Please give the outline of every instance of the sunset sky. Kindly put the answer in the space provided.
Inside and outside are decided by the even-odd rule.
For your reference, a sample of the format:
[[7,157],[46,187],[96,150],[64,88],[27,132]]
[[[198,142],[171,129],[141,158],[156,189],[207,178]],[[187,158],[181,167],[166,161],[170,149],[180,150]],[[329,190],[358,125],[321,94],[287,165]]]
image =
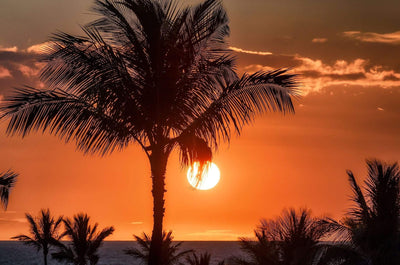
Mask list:
[[[295,115],[269,114],[260,117],[240,135],[221,147],[213,160],[221,170],[221,181],[213,190],[201,191],[192,189],[186,179],[186,170],[181,167],[175,152],[170,159],[166,179],[167,183],[165,229],[172,229],[177,240],[235,240],[240,236],[250,236],[261,218],[274,218],[286,207],[310,207],[315,215],[326,215],[340,219],[351,204],[348,199],[351,193],[347,180],[346,169],[351,169],[360,181],[366,176],[365,158],[377,158],[390,162],[399,161],[400,155],[400,0],[375,1],[323,0],[283,1],[265,0],[224,0],[230,18],[231,34],[229,42],[238,59],[238,72],[291,68],[302,84],[303,96],[295,101],[296,111]],[[7,240],[12,236],[29,231],[23,214],[27,212],[36,215],[41,208],[48,208],[56,215],[70,216],[79,212],[86,212],[102,227],[112,225],[117,229],[110,240],[132,240],[132,234],[152,231],[152,207],[150,170],[148,161],[138,145],[132,145],[125,150],[106,157],[88,156],[76,151],[74,143],[66,144],[50,134],[35,133],[23,139],[5,136],[6,121],[0,122],[0,171],[11,169],[21,174],[11,194],[8,211],[0,210],[0,240]],[[0,0],[0,100],[15,88],[24,85],[40,86],[37,76],[41,66],[37,61],[38,53],[50,35],[58,30],[79,34],[79,26],[94,18],[88,13],[92,0]]]

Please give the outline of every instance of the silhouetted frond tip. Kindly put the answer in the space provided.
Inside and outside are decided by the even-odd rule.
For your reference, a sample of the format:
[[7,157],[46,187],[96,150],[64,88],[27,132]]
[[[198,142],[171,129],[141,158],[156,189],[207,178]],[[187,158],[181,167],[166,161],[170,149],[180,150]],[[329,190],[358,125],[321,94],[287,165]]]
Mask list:
[[1,203],[5,210],[6,208],[7,210],[8,201],[11,188],[14,186],[16,181],[19,174],[14,172],[10,170],[8,170],[8,171],[0,173],[0,195]]

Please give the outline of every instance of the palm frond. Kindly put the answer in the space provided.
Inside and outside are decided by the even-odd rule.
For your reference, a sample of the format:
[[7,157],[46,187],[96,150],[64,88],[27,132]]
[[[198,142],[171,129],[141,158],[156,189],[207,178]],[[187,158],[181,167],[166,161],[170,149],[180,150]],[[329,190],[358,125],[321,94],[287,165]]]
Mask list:
[[196,162],[199,162],[201,166],[205,164],[204,163],[212,160],[212,152],[211,148],[207,144],[207,142],[200,138],[194,135],[182,134],[176,140],[176,142],[179,147],[181,164],[185,166],[192,165]]
[[195,254],[197,253],[191,253],[193,254],[186,257],[186,261],[187,261],[189,265],[210,265],[211,259],[211,254],[210,254],[207,252],[206,252],[199,255]]
[[[250,75],[245,74],[242,78],[231,83],[227,83],[225,78],[216,80],[220,87],[220,93],[204,110],[198,114],[183,131],[182,134],[189,132],[211,143],[216,147],[220,140],[229,140],[231,135],[231,126],[238,135],[243,126],[249,123],[259,114],[270,111],[294,112],[292,100],[292,96],[297,96],[298,91],[294,79],[294,75],[288,74],[286,70],[280,70],[266,73],[260,72]],[[209,85],[215,87],[215,82],[209,82]]]
[[102,231],[95,235],[95,236],[92,240],[91,244],[90,245],[90,250],[87,252],[91,254],[91,255],[95,255],[105,238],[106,238],[111,235],[114,231],[114,228],[112,227],[106,227],[108,228],[104,228]]
[[108,227],[97,233],[98,224],[90,225],[90,218],[87,214],[79,213],[73,217],[73,219],[68,218],[64,219],[65,231],[63,235],[71,241],[68,247],[62,244],[58,246],[58,250],[53,257],[59,261],[69,262],[74,261],[88,261],[95,265],[99,258],[98,251],[104,239],[112,234],[115,228],[111,227]]
[[341,262],[338,264],[351,265],[349,264],[356,265],[364,265],[369,264],[367,256],[366,258],[363,254],[354,246],[348,242],[346,243],[328,245],[324,246],[324,249],[321,258],[316,265],[337,264],[337,262]]
[[[161,261],[162,259],[163,264],[168,265],[180,264],[179,261],[187,255],[193,252],[192,250],[180,250],[181,243],[183,242],[173,243],[172,231],[166,232],[164,230],[162,238],[163,238],[162,245],[162,256]],[[143,263],[147,263],[149,259],[150,248],[151,242],[151,237],[144,233],[141,237],[134,234],[136,241],[140,248],[129,248],[124,250],[124,254],[131,256],[136,259],[141,261]]]
[[366,182],[368,196],[371,200],[372,206],[372,212],[379,218],[385,219],[386,222],[397,222],[394,224],[386,224],[392,227],[396,226],[400,212],[400,191],[399,187],[400,171],[398,164],[399,163],[387,164],[377,160],[367,160],[368,174]]
[[39,252],[42,247],[42,246],[37,240],[26,235],[16,235],[18,236],[11,237],[11,239],[15,239],[19,241],[22,241],[25,245],[29,245],[35,247],[36,251]]
[[52,258],[59,262],[72,263],[72,264],[75,263],[75,256],[73,251],[71,248],[64,246],[65,247],[57,246],[59,247],[58,250],[52,253],[51,254]]
[[9,194],[11,189],[15,184],[16,181],[19,174],[14,172],[10,170],[8,170],[8,171],[0,173],[0,197],[1,203],[5,210],[7,208],[9,198]]
[[357,207],[352,208],[349,212],[350,215],[355,218],[359,220],[363,220],[365,223],[369,222],[370,216],[370,209],[360,188],[353,174],[349,169],[347,172],[349,181],[353,192],[353,195],[352,200],[355,202]]
[[7,130],[7,134],[19,134],[24,136],[33,131],[41,130],[43,131],[47,130],[63,139],[67,142],[72,139],[76,140],[78,147],[85,152],[99,152],[103,154],[110,152],[116,148],[121,148],[127,145],[130,139],[129,134],[129,130],[125,125],[120,124],[96,107],[89,104],[77,96],[61,90],[53,90],[43,91],[29,87],[18,90],[18,94],[4,102],[1,108],[7,116],[11,117]]

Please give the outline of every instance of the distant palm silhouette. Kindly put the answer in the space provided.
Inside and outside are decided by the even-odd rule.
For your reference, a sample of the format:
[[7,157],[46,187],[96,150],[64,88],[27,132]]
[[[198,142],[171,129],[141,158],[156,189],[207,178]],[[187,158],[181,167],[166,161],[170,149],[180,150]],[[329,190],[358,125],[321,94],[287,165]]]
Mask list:
[[341,264],[354,264],[389,265],[400,264],[400,186],[399,184],[400,172],[398,163],[388,164],[378,160],[367,160],[368,175],[365,181],[365,187],[363,192],[351,171],[347,171],[350,183],[353,193],[352,199],[355,204],[349,211],[347,215],[342,222],[331,222],[335,225],[340,237],[346,241],[331,247],[330,247],[325,255],[324,262],[334,261],[339,259],[345,262]]
[[284,211],[281,217],[271,220],[262,220],[259,228],[255,231],[256,241],[241,238],[242,250],[247,254],[247,258],[239,257],[235,257],[231,260],[234,264],[243,265],[310,265],[317,262],[319,254],[323,247],[318,241],[328,235],[332,229],[331,224],[327,223],[325,219],[312,217],[310,210],[302,209],[298,211],[292,209]]
[[198,161],[203,163],[212,159],[212,154],[221,141],[229,141],[232,133],[240,133],[243,126],[251,122],[258,114],[270,111],[293,112],[292,97],[298,95],[297,81],[285,70],[248,74],[238,77],[234,70],[235,60],[226,42],[229,31],[227,15],[219,0],[207,0],[193,7],[183,8],[175,1],[141,0],[96,0],[94,10],[101,18],[83,27],[86,36],[74,36],[64,33],[56,33],[45,60],[46,64],[40,77],[47,89],[38,89],[29,87],[18,89],[16,95],[6,98],[1,109],[10,120],[7,132],[24,136],[35,130],[46,130],[67,141],[74,140],[81,151],[105,154],[117,149],[122,149],[132,143],[137,143],[149,159],[151,171],[154,220],[153,225],[149,265],[160,265],[164,211],[165,175],[169,155],[175,147],[180,151],[181,162],[185,165]]
[[[183,258],[188,254],[192,252],[192,250],[186,250],[180,251],[179,249],[181,246],[182,242],[177,243],[173,244],[172,230],[167,233],[164,230],[163,234],[162,253],[160,259],[163,265],[170,265],[181,264],[180,261]],[[143,263],[148,263],[150,256],[151,238],[144,232],[142,237],[134,235],[136,241],[138,245],[139,243],[139,248],[131,248],[124,250],[125,254],[129,255],[139,260]]]
[[[197,255],[196,253],[192,253],[192,254],[186,257],[186,264],[189,265],[211,265],[211,254],[210,254],[207,252]],[[221,261],[217,264],[220,265],[225,265],[225,261]]]
[[18,174],[12,171],[8,170],[8,171],[0,173],[0,197],[1,203],[4,209],[7,209],[9,196],[10,190],[14,185],[18,176]]
[[38,252],[41,250],[43,251],[44,264],[47,265],[47,257],[50,249],[52,245],[56,244],[57,241],[61,239],[62,236],[58,232],[60,225],[62,221],[62,217],[55,218],[51,216],[49,209],[42,209],[38,218],[33,218],[30,214],[26,214],[26,217],[30,226],[30,235],[19,235],[11,238],[21,241],[25,244],[35,247]]
[[68,246],[60,242],[56,246],[58,247],[58,251],[52,253],[52,258],[61,262],[71,263],[75,265],[96,265],[99,259],[98,251],[104,239],[112,234],[115,228],[111,227],[108,227],[97,233],[98,224],[91,225],[89,224],[90,218],[85,214],[79,214],[74,216],[73,220],[68,219],[64,219],[65,231],[62,236],[66,236],[71,242]]

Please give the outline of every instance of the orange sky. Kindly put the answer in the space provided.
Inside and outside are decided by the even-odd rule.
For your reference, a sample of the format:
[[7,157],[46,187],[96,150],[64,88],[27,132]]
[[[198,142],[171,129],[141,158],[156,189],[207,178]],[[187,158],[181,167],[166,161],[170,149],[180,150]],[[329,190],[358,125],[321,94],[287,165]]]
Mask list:
[[[269,114],[260,118],[251,126],[246,127],[240,137],[234,137],[230,144],[224,144],[214,158],[221,171],[221,181],[213,190],[199,191],[191,189],[175,153],[170,159],[167,171],[167,184],[165,228],[174,230],[175,238],[183,240],[234,240],[241,236],[249,236],[261,217],[270,218],[279,214],[284,207],[310,207],[316,215],[326,214],[339,219],[349,206],[348,196],[350,195],[345,170],[352,169],[361,180],[366,173],[364,158],[374,158],[397,162],[400,156],[400,61],[390,54],[400,50],[400,20],[392,11],[399,3],[388,0],[386,10],[383,5],[374,7],[372,1],[366,1],[363,7],[347,6],[347,1],[335,1],[338,7],[333,8],[333,1],[324,2],[307,0],[301,6],[257,0],[245,5],[240,0],[227,0],[226,6],[231,16],[232,35],[230,45],[243,50],[237,52],[240,72],[291,66],[303,83],[304,96],[296,102],[296,115]],[[73,143],[65,144],[53,136],[34,134],[23,139],[5,136],[5,121],[0,126],[0,168],[4,170],[11,168],[21,174],[11,195],[8,212],[0,211],[0,240],[6,240],[17,234],[27,232],[27,224],[24,220],[24,212],[35,214],[42,208],[50,208],[53,214],[69,216],[79,212],[86,212],[102,227],[112,225],[117,228],[111,240],[131,240],[133,235],[151,231],[152,220],[149,165],[143,152],[135,145],[106,157],[86,156],[76,151]],[[7,95],[13,87],[25,84],[37,85],[36,75],[39,68],[34,49],[27,48],[44,42],[49,34],[57,29],[76,32],[76,24],[86,20],[85,14],[90,1],[60,1],[56,4],[41,0],[33,7],[28,0],[25,5],[6,0],[0,4],[0,46],[0,95]],[[48,10],[39,21],[34,15],[45,6]],[[371,10],[377,13],[375,22],[366,19]],[[310,16],[304,15],[304,9],[314,7]],[[339,15],[342,19],[338,22],[333,19]],[[264,16],[268,10],[272,16]],[[379,17],[385,17],[385,23]]]

